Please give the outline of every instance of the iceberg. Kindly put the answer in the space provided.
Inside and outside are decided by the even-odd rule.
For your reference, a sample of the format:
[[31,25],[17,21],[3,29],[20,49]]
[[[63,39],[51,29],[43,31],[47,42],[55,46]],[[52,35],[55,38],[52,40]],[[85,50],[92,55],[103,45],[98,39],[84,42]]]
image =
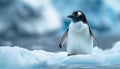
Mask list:
[[82,54],[71,56],[67,56],[67,52],[63,51],[64,52],[56,52],[58,53],[53,52],[49,52],[42,50],[31,50],[33,51],[23,48],[19,47],[15,47],[5,46],[0,47],[0,69],[48,69],[48,67],[69,67],[73,66],[73,67],[75,66],[84,67],[88,66],[86,67],[91,67],[108,66],[112,66],[119,65],[120,63],[120,48],[119,50],[120,46],[120,41],[116,42],[113,46],[113,48],[105,50],[99,49],[98,47],[94,47],[93,52],[92,54]]

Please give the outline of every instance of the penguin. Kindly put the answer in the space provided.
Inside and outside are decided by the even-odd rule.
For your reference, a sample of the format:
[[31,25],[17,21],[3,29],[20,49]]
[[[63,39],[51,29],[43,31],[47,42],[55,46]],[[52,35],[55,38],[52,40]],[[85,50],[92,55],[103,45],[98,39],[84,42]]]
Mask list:
[[67,48],[68,56],[80,54],[90,54],[92,53],[94,40],[95,40],[97,44],[98,44],[96,39],[94,35],[91,30],[87,20],[86,17],[83,12],[78,10],[79,11],[74,11],[71,16],[70,14],[69,16],[67,17],[71,19],[71,22],[69,26],[69,30],[68,28],[62,37],[61,40],[59,44],[59,46],[61,49],[67,37]]

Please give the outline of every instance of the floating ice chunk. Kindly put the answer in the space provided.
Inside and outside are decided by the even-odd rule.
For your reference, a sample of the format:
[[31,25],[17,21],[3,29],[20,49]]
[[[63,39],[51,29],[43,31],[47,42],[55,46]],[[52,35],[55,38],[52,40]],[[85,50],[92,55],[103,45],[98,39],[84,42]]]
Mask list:
[[35,54],[32,53],[32,52],[22,48],[17,47],[11,48],[13,47],[0,47],[0,69],[11,69],[26,68],[30,68],[34,67],[38,65],[39,66],[43,66],[41,65],[46,64],[45,60],[43,59],[45,58],[39,57]]
[[28,69],[26,68],[30,69],[43,68],[51,66],[72,66],[76,65],[83,66],[109,66],[113,65],[120,64],[120,58],[119,60],[120,56],[120,41],[116,43],[115,43],[112,49],[106,50],[102,50],[97,47],[96,46],[93,50],[93,53],[91,54],[83,54],[71,56],[67,56],[67,52],[60,52],[58,53],[48,52],[41,50],[37,50],[31,51],[23,48],[17,47],[8,47],[10,46],[4,47],[0,47],[0,69],[18,69],[22,68],[23,69]]

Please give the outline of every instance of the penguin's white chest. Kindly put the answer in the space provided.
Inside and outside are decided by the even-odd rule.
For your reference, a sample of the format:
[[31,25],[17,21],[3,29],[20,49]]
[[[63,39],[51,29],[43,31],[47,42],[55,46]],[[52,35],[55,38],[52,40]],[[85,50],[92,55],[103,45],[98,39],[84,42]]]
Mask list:
[[93,46],[93,39],[90,35],[88,25],[80,22],[76,23],[71,23],[69,27],[68,35],[67,48],[68,54],[74,54],[72,53],[79,54],[87,54],[92,52]]

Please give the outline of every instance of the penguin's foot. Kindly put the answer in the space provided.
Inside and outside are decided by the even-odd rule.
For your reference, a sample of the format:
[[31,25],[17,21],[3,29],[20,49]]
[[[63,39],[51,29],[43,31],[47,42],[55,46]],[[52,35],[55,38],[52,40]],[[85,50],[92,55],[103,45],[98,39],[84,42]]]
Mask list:
[[74,53],[72,54],[68,54],[67,56],[77,55]]

